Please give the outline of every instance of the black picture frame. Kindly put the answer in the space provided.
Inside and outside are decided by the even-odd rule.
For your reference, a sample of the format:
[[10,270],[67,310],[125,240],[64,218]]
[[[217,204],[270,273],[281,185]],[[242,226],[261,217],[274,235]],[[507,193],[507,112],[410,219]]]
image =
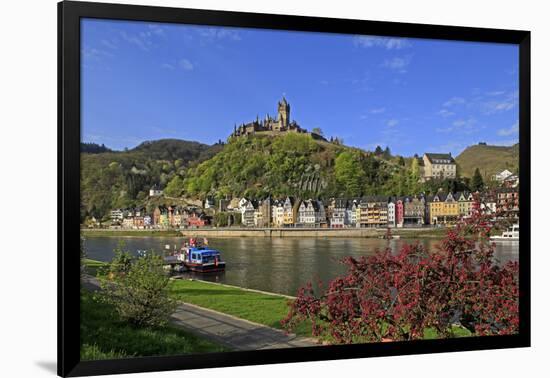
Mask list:
[[[368,357],[523,347],[530,346],[531,325],[530,320],[530,73],[530,31],[525,31],[340,19],[161,7],[63,1],[58,4],[58,375],[63,376],[76,376],[205,368]],[[166,356],[96,361],[79,361],[79,255],[80,157],[80,18],[94,18],[239,27],[348,34],[360,34],[515,44],[519,46],[519,114],[520,166],[522,180],[520,191],[522,226],[519,257],[520,267],[520,331],[517,335],[478,337],[369,344],[300,348],[299,352],[289,349],[218,353],[187,356]]]

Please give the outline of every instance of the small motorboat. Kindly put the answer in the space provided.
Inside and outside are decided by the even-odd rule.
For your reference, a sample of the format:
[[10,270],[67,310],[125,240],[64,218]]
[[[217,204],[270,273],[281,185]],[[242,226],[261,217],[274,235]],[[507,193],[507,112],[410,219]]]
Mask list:
[[183,260],[183,265],[190,271],[203,273],[210,272],[219,272],[225,270],[226,263],[222,259],[219,251],[205,246],[186,247],[185,256]]
[[169,265],[179,271],[188,270],[188,271],[204,273],[211,272],[219,272],[225,270],[226,263],[222,259],[221,254],[218,250],[208,247],[208,241],[204,239],[200,241],[192,237],[189,242],[185,242],[180,251],[176,251],[171,255],[165,257],[165,264]]
[[499,236],[500,235],[492,236],[490,238],[490,240],[495,241],[519,241],[519,224],[515,224],[511,226]]

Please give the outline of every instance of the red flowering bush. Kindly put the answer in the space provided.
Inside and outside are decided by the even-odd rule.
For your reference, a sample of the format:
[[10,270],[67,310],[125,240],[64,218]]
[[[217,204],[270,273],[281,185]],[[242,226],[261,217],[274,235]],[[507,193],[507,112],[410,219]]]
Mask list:
[[494,335],[511,334],[518,331],[519,313],[518,262],[510,262],[500,267],[493,258],[494,247],[489,238],[493,225],[475,204],[473,214],[449,230],[437,250],[428,252],[420,243],[403,246],[397,254],[393,254],[389,248],[376,252],[373,256],[359,258],[347,257],[342,262],[348,266],[347,274],[330,281],[326,289],[317,294],[310,283],[299,290],[297,298],[292,302],[287,317],[281,321],[284,328],[290,331],[299,323],[305,320],[312,321],[312,333],[316,336],[329,336],[335,343],[374,342],[423,339],[427,330],[435,331],[439,338],[453,337],[457,326],[467,328],[473,335]]

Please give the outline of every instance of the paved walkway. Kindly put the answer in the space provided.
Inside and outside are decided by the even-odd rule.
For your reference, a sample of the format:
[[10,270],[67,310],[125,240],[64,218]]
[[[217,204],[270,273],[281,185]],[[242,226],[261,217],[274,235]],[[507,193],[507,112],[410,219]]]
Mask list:
[[[183,328],[192,333],[239,351],[251,350],[288,348],[316,346],[315,340],[294,335],[263,325],[191,304],[180,302],[175,312],[170,319],[172,323]],[[99,286],[97,279],[88,276],[84,278],[84,286],[91,290],[97,290]]]

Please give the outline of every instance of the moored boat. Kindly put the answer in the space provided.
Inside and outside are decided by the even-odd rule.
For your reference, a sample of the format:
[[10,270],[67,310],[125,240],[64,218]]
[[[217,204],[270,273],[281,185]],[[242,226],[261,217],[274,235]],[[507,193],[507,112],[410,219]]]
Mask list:
[[186,250],[186,256],[183,261],[183,264],[188,270],[196,272],[217,272],[225,270],[226,263],[221,258],[220,252],[214,249],[203,246],[197,247],[188,247]]
[[519,224],[515,224],[511,226],[505,231],[500,235],[492,236],[489,238],[493,241],[519,241]]

